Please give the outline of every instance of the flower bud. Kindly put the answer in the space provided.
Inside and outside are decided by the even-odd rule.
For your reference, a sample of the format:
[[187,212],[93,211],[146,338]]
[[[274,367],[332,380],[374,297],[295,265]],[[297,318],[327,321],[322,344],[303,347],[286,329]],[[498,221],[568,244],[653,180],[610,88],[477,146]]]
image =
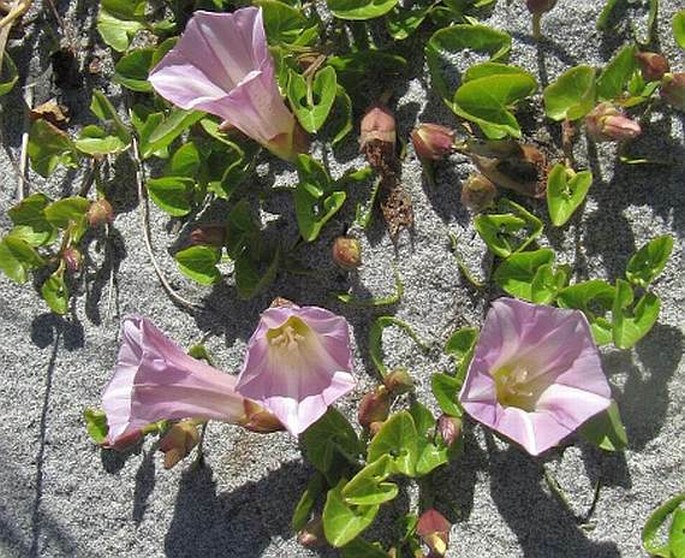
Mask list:
[[83,257],[80,251],[74,247],[70,246],[65,249],[62,254],[62,258],[68,270],[73,273],[77,271],[80,267]]
[[438,418],[437,425],[437,432],[447,446],[451,446],[458,440],[461,435],[462,429],[462,420],[456,417],[443,414]]
[[650,52],[637,52],[635,57],[640,67],[642,76],[647,82],[661,80],[664,75],[665,74],[670,71],[669,61],[661,54]]
[[455,131],[441,125],[430,123],[422,123],[411,132],[411,139],[417,154],[421,159],[434,160],[440,160],[454,151]]
[[526,0],[526,4],[528,9],[531,14],[535,14],[540,15],[549,11],[553,9],[557,2],[557,0]]
[[359,405],[358,416],[359,423],[364,427],[369,427],[372,423],[385,421],[388,416],[390,408],[390,394],[385,386],[380,386],[374,390],[364,395]]
[[297,534],[297,539],[299,544],[307,548],[318,547],[327,543],[323,529],[322,517],[315,517],[308,522]]
[[590,137],[594,140],[599,142],[608,141],[621,141],[634,139],[640,135],[641,131],[640,125],[635,121],[629,118],[619,109],[609,102],[602,102],[595,107],[585,118],[586,129]]
[[447,519],[439,512],[433,508],[429,508],[420,516],[416,527],[416,531],[426,545],[430,548],[432,556],[437,556],[441,557],[445,555],[447,550],[451,525]]
[[369,109],[361,120],[360,131],[360,150],[365,154],[370,165],[375,169],[389,167],[394,159],[396,139],[396,122],[393,114],[384,106],[377,104]]
[[480,174],[475,174],[470,176],[462,186],[461,195],[461,203],[468,209],[475,212],[480,212],[492,204],[497,192],[495,185],[487,178]]
[[661,95],[664,100],[678,110],[685,111],[685,73],[667,73],[663,78],[661,84]]
[[395,369],[384,378],[383,382],[388,391],[394,395],[397,395],[408,392],[414,389],[414,381],[405,369]]
[[171,427],[161,440],[159,444],[159,448],[164,454],[164,468],[169,469],[173,467],[190,453],[194,447],[199,443],[200,436],[195,423],[191,421],[181,421],[171,426]]
[[114,218],[112,205],[103,197],[96,199],[96,201],[92,202],[87,212],[87,219],[91,227],[97,227],[106,223],[111,224]]
[[191,243],[195,245],[206,245],[210,246],[221,247],[224,245],[226,237],[226,227],[222,225],[216,225],[209,224],[205,225],[201,225],[192,230],[190,237]]
[[342,268],[347,270],[356,268],[361,265],[361,246],[359,240],[355,238],[346,236],[340,236],[335,239],[332,248],[332,259],[335,264]]
[[267,433],[284,430],[284,426],[275,415],[258,404],[250,400],[245,399],[243,404],[245,413],[245,419],[239,424],[246,429],[254,432],[263,433]]

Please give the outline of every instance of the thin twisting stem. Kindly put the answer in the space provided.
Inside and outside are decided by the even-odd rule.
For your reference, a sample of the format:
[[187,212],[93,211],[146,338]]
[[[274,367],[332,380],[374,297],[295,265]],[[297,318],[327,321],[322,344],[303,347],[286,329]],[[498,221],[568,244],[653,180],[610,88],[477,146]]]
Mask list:
[[170,284],[157,262],[152,245],[149,220],[149,211],[148,200],[144,184],[142,165],[137,139],[132,135],[131,153],[135,166],[135,171],[141,219],[141,225],[148,255],[161,284],[168,295],[173,301],[182,306],[192,310],[201,307],[197,304],[192,302],[184,298],[176,292]]

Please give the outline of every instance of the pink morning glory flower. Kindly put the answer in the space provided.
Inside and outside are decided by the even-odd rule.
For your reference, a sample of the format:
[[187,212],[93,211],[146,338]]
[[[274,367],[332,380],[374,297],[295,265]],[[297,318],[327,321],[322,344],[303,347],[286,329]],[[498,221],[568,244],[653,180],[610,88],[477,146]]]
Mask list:
[[602,370],[598,350],[592,338],[588,323],[582,312],[533,304],[509,298],[501,298],[494,301],[488,313],[459,398],[466,412],[478,421],[518,443],[529,453],[535,456],[558,444],[591,417],[607,409],[611,401],[610,387]]
[[134,437],[148,424],[166,419],[195,418],[205,420],[217,420],[240,425],[259,431],[270,431],[282,428],[276,419],[257,404],[246,399],[235,391],[236,377],[223,373],[204,363],[189,356],[145,317],[132,316],[124,319],[122,326],[122,342],[113,376],[103,392],[103,407],[107,417],[108,429],[108,445],[116,446],[118,442]]
[[248,343],[247,354],[235,389],[241,394],[257,402],[273,413],[293,435],[298,435],[320,418],[334,401],[351,391],[355,385],[352,369],[349,326],[346,320],[325,309],[311,306],[300,307],[288,302],[282,302],[262,313],[258,326]]
[[149,80],[155,90],[164,98],[181,108],[202,110],[218,116],[280,157],[290,161],[302,150],[303,134],[284,102],[275,79],[274,62],[268,48],[260,8],[248,7],[229,13],[197,11],[189,21],[184,32],[176,45],[150,73]]

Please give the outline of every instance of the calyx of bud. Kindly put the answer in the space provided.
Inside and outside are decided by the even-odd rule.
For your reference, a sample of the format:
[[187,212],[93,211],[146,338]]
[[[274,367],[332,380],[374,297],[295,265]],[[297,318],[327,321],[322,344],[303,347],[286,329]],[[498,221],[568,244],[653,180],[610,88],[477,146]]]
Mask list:
[[160,441],[159,448],[164,454],[164,465],[165,469],[169,469],[173,467],[190,453],[194,447],[199,443],[200,436],[195,423],[189,420],[185,420],[174,424],[168,431]]
[[430,123],[420,123],[411,133],[411,137],[414,148],[417,154],[421,159],[430,160],[439,160],[445,157],[454,151],[455,132],[449,128],[438,124]]
[[113,208],[107,199],[100,197],[97,201],[92,202],[87,212],[87,219],[91,227],[97,227],[106,223],[111,224],[114,218]]

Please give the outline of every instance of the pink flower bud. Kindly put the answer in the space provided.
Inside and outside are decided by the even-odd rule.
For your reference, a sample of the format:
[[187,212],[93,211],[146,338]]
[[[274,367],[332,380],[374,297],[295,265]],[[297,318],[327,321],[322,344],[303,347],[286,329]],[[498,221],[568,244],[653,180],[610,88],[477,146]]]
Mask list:
[[91,227],[97,227],[106,223],[111,224],[114,218],[113,209],[110,203],[104,198],[102,197],[91,203],[87,213],[87,219]]
[[342,268],[347,270],[356,268],[361,265],[361,246],[359,240],[355,238],[346,236],[340,236],[335,239],[332,248],[332,259],[335,264]]
[[640,67],[642,76],[646,81],[660,81],[665,74],[670,71],[669,61],[661,54],[650,52],[640,52],[635,54],[635,57]]
[[380,386],[374,390],[364,395],[359,405],[358,416],[359,423],[364,427],[369,427],[372,423],[386,421],[390,408],[390,395],[385,386]]
[[411,137],[416,153],[421,159],[434,160],[440,160],[454,151],[455,131],[441,125],[430,123],[422,123],[411,132]]
[[414,381],[405,369],[396,369],[391,372],[384,378],[383,383],[389,392],[396,395],[409,392],[414,389]]
[[73,273],[77,271],[80,267],[83,257],[80,251],[75,248],[70,246],[65,249],[62,254],[62,258],[68,270]]
[[192,230],[190,237],[191,243],[195,245],[206,245],[220,247],[224,245],[226,237],[226,227],[222,225],[209,225],[201,225]]
[[678,110],[685,111],[685,73],[667,73],[663,78],[661,84],[661,95],[664,100]]
[[528,9],[530,13],[539,15],[549,11],[553,9],[557,2],[557,0],[526,0],[526,4]]
[[602,102],[595,107],[585,118],[586,128],[589,136],[594,140],[599,142],[610,141],[621,141],[634,139],[640,135],[641,131],[640,125],[635,121],[626,116],[622,111],[609,102]]
[[491,205],[497,193],[495,185],[487,178],[480,174],[476,174],[470,176],[462,186],[461,195],[461,203],[468,209],[475,212],[479,212]]
[[164,469],[170,469],[188,455],[199,442],[200,436],[195,423],[191,421],[180,421],[172,426],[160,441],[159,448],[164,454]]
[[417,524],[416,531],[423,541],[431,549],[431,555],[441,557],[445,555],[447,550],[451,525],[447,519],[439,512],[435,508],[430,508],[420,516]]
[[443,414],[438,418],[437,425],[437,432],[448,447],[452,445],[460,438],[462,431],[462,420],[456,417]]

